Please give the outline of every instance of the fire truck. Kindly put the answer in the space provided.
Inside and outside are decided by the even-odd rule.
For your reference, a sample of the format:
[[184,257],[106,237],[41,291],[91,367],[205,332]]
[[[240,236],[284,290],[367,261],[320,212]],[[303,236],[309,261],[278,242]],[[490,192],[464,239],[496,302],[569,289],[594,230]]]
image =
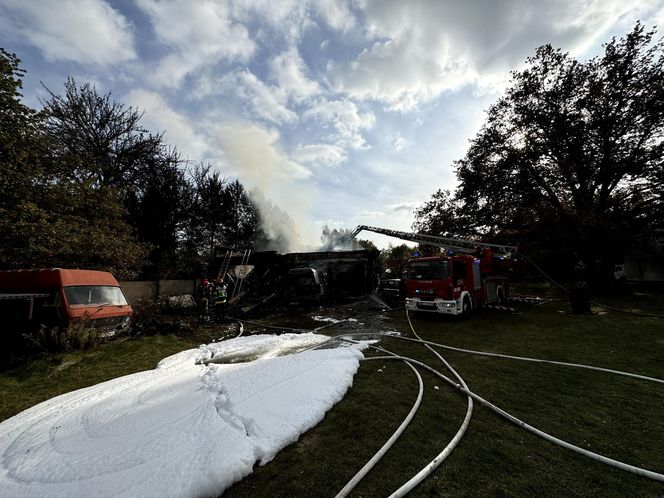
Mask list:
[[466,316],[483,304],[500,303],[509,296],[509,283],[507,274],[514,265],[515,246],[492,244],[469,240],[448,238],[423,234],[417,234],[361,225],[353,233],[353,237],[364,230],[442,248],[445,255],[430,257],[415,257],[409,260],[405,274],[406,306],[407,310]]

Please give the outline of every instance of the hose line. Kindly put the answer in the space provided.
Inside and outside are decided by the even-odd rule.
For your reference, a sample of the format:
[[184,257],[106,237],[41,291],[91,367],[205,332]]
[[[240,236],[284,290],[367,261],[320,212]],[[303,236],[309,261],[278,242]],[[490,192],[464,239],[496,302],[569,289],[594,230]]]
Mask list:
[[344,337],[369,336],[380,336],[414,342],[419,342],[444,349],[454,351],[471,354],[524,361],[551,364],[561,366],[591,370],[614,374],[656,383],[664,384],[664,380],[658,378],[617,370],[577,363],[573,363],[551,360],[533,358],[510,355],[459,348],[425,340],[393,335],[391,334],[366,332],[364,333],[359,333],[343,334]]
[[428,370],[458,390],[471,397],[478,402],[514,424],[523,428],[534,434],[560,446],[600,462],[611,466],[640,476],[649,478],[660,482],[664,482],[664,474],[659,473],[625,463],[582,448],[563,440],[550,435],[532,426],[494,405],[485,399],[452,380],[426,364],[412,358],[404,356],[389,356],[377,357],[386,360],[390,359],[394,360],[398,359],[410,362]]
[[[471,420],[473,412],[473,398],[467,395],[467,410],[463,422],[454,437],[442,451],[427,465],[398,489],[390,495],[390,498],[402,497],[406,495],[438,468],[458,444],[465,433]],[[464,380],[448,362],[436,351],[427,344],[423,345],[435,354],[452,373],[463,387],[468,391],[468,387]],[[421,340],[413,326],[407,309],[406,314],[411,330],[416,337]]]
[[[411,368],[417,377],[419,385],[419,392],[415,403],[406,417],[394,433],[379,450],[345,486],[336,496],[336,498],[346,497],[393,445],[410,423],[415,414],[419,408],[423,395],[423,382],[420,374],[411,363],[406,361],[405,363]],[[365,358],[369,360],[373,358]]]

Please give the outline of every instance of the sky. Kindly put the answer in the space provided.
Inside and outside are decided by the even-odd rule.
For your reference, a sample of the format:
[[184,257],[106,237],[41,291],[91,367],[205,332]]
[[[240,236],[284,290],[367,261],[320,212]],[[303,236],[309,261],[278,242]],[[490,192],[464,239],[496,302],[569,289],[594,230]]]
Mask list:
[[[351,229],[360,224],[410,231],[414,210],[439,189],[455,189],[454,161],[463,157],[469,142],[481,128],[487,108],[498,99],[509,83],[510,71],[518,70],[538,46],[549,43],[582,59],[600,54],[602,42],[629,32],[638,18],[648,27],[664,24],[664,0],[476,0],[470,1],[428,0],[239,0],[219,1],[171,0],[0,0],[0,46],[18,55],[27,74],[24,80],[24,100],[36,109],[47,94],[42,85],[59,94],[67,77],[94,84],[100,92],[111,92],[115,100],[144,111],[142,126],[154,132],[165,132],[165,139],[193,164],[206,161],[229,179],[238,178],[250,190],[257,189],[289,214],[296,223],[301,245],[316,245],[323,226]],[[360,236],[373,241],[381,248],[398,240],[365,232]]]

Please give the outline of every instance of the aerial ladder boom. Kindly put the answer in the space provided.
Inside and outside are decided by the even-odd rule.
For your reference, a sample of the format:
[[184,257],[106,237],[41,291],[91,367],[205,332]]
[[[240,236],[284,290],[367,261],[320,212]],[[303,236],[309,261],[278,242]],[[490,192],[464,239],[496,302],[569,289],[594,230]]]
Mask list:
[[404,240],[410,241],[446,249],[453,249],[460,252],[469,253],[475,253],[478,248],[490,247],[495,253],[499,253],[505,255],[516,253],[518,247],[514,246],[487,243],[471,240],[450,238],[425,234],[412,233],[382,228],[363,225],[358,225],[351,235],[351,239],[355,237],[362,231],[368,231],[390,236]]

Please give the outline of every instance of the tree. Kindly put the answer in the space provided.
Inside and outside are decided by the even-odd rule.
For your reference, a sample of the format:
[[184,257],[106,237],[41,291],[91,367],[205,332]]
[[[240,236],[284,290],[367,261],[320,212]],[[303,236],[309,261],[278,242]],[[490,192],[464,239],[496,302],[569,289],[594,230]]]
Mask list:
[[161,135],[152,135],[138,123],[143,115],[135,109],[112,100],[110,92],[100,96],[95,87],[87,83],[79,86],[71,76],[65,84],[64,96],[56,95],[47,88],[50,98],[43,105],[47,118],[44,129],[52,140],[53,153],[61,159],[60,164],[64,170],[57,172],[73,180],[89,183],[94,186],[101,185],[117,187],[123,189],[136,180],[137,176],[150,160],[161,155],[164,148]]
[[[664,43],[638,23],[630,34],[605,44],[603,55],[582,63],[548,45],[539,48],[527,62],[526,69],[513,73],[511,86],[500,100],[490,108],[483,128],[472,141],[465,157],[455,163],[459,186],[453,198],[440,192],[418,215],[417,225],[424,227],[439,226],[448,231],[460,233],[459,227],[465,226],[466,235],[477,234],[494,239],[506,238],[543,250],[576,251],[591,264],[599,259],[609,262],[629,251],[632,241],[662,229],[662,171],[664,160]],[[443,212],[448,212],[455,219],[443,220]]]
[[360,248],[359,244],[352,236],[353,231],[350,229],[330,229],[328,225],[323,225],[320,238],[322,245],[321,249],[325,251],[344,250],[351,250]]
[[218,171],[211,172],[211,165],[200,165],[195,167],[191,174],[191,180],[193,187],[193,198],[188,225],[185,230],[186,244],[197,252],[202,261],[210,262],[214,253],[214,247],[223,245],[224,241],[223,237],[225,225],[226,211],[226,181]]
[[390,273],[394,276],[391,278],[401,278],[401,274],[404,269],[407,262],[412,255],[413,249],[404,243],[397,246],[393,246],[390,244],[387,249],[384,249],[381,253],[380,257],[382,261],[382,265],[386,270],[390,270]]
[[449,190],[444,190],[440,189],[433,194],[431,199],[415,211],[415,221],[412,227],[415,232],[457,238],[466,238],[477,235],[477,230],[473,226],[472,221],[468,219],[464,212],[462,202],[451,194]]
[[226,185],[224,204],[226,206],[223,236],[226,245],[239,248],[253,248],[255,244],[255,240],[258,222],[258,211],[249,198],[243,186],[238,179]]
[[193,187],[186,178],[185,172],[181,167],[182,162],[176,150],[172,149],[146,159],[143,168],[136,173],[137,178],[132,188],[128,189],[127,200],[130,221],[137,230],[138,239],[151,247],[149,258],[152,265],[151,272],[154,277],[163,278],[182,269],[178,254],[185,227],[189,223],[194,194]]
[[40,180],[43,175],[43,159],[46,148],[41,130],[41,116],[35,111],[24,105],[21,101],[22,78],[26,72],[20,67],[20,59],[0,47],[0,231],[2,235],[0,245],[0,265],[5,267],[11,264],[16,254],[22,250],[21,237],[13,225],[17,218],[17,212],[29,210],[34,199],[39,197]]
[[[132,228],[125,221],[126,215],[121,193],[115,188],[93,181],[90,176],[76,177],[62,174],[70,170],[72,155],[60,155],[66,139],[46,131],[45,113],[37,113],[20,102],[21,78],[24,74],[15,55],[0,49],[0,234],[0,265],[4,268],[22,268],[55,266],[111,269],[120,279],[134,275],[143,262],[145,248],[136,242]],[[88,150],[80,157],[91,157]],[[82,171],[81,163],[76,167]]]

